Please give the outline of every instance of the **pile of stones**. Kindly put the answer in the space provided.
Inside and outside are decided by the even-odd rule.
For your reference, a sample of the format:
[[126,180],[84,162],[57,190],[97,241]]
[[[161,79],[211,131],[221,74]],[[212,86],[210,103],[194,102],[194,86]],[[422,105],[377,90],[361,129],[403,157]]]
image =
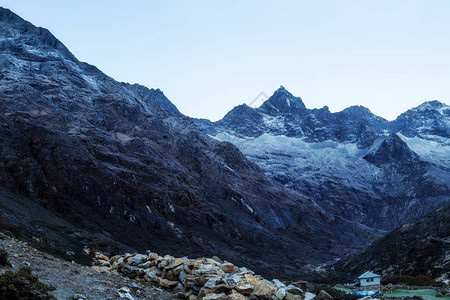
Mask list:
[[100,272],[111,272],[133,279],[140,278],[154,285],[169,291],[179,299],[232,300],[256,299],[287,300],[305,300],[305,292],[294,284],[287,285],[276,279],[270,281],[265,279],[244,267],[240,268],[229,262],[223,261],[216,257],[212,258],[206,258],[190,259],[185,257],[181,258],[175,258],[169,255],[162,256],[148,251],[144,254],[131,254],[117,255],[110,258],[101,254],[97,254],[94,259],[94,269]]

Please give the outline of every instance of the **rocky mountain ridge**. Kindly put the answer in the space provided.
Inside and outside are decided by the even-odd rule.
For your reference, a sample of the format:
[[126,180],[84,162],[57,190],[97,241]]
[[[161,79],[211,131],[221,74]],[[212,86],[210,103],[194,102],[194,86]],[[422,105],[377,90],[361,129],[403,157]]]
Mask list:
[[[178,255],[218,255],[236,263],[244,264],[262,273],[268,271],[287,277],[310,271],[317,265],[334,259],[337,253],[329,250],[345,244],[344,253],[359,246],[353,232],[337,234],[336,229],[354,226],[338,218],[331,218],[310,198],[269,179],[259,167],[248,159],[231,143],[218,141],[199,130],[191,118],[182,115],[161,91],[115,81],[93,66],[77,60],[72,53],[47,30],[35,26],[6,9],[0,7],[0,186],[10,193],[25,196],[22,201],[35,201],[70,224],[96,236],[93,246],[107,253],[128,251],[125,247],[132,247],[138,251],[148,249]],[[31,228],[29,231],[41,236],[49,233]],[[84,243],[82,238],[75,243]]]
[[333,114],[327,107],[319,109],[308,109],[300,98],[293,95],[281,86],[271,97],[258,108],[253,108],[244,104],[236,107],[218,121],[196,120],[196,124],[209,134],[219,140],[233,142],[251,160],[260,166],[269,177],[291,189],[311,197],[332,218],[341,218],[360,227],[354,234],[358,236],[370,235],[381,236],[400,225],[416,219],[445,205],[450,199],[450,118],[450,106],[437,101],[427,102],[402,114],[395,120],[390,122],[371,113],[366,107],[354,106]]
[[[418,123],[420,134],[438,134],[426,138],[401,131],[384,134],[390,124],[361,107],[353,107],[333,115],[327,108],[308,110],[300,98],[295,98],[282,87],[259,110],[241,106],[216,123],[192,119],[181,114],[160,90],[115,81],[93,66],[77,60],[73,54],[47,30],[36,27],[4,8],[0,9],[0,186],[23,201],[34,201],[69,224],[95,236],[89,245],[108,253],[150,249],[180,256],[218,255],[236,264],[246,265],[264,275],[281,278],[296,278],[320,271],[322,265],[363,247],[396,226],[438,208],[448,201],[449,181],[447,131],[436,128],[448,124],[448,109],[433,103],[426,106],[438,108],[441,118],[434,122],[425,121],[430,115],[438,117],[426,107],[417,111],[423,116],[421,123],[413,117],[404,116],[403,124]],[[8,220],[28,225],[37,239],[54,233],[40,230],[39,223],[19,221],[9,207],[1,212]],[[78,236],[75,244],[79,247],[87,242]],[[73,238],[77,231],[65,223]],[[423,147],[424,140],[438,150]]]

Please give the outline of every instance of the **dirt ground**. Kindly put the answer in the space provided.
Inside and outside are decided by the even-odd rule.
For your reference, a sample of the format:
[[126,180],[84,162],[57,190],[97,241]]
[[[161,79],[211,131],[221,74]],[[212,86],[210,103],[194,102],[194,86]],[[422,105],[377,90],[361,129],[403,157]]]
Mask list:
[[[57,289],[51,293],[58,299],[70,299],[77,294],[84,295],[88,300],[99,299],[127,299],[125,298],[120,298],[117,290],[123,287],[129,288],[134,299],[174,299],[170,294],[160,289],[150,286],[144,282],[127,280],[119,276],[105,273],[100,273],[87,266],[80,265],[59,259],[37,250],[26,243],[10,237],[4,234],[0,233],[0,247],[6,250],[9,255],[9,260],[12,264],[12,268],[16,270],[22,266],[29,266],[42,282],[52,285]],[[2,274],[6,269],[0,269]]]

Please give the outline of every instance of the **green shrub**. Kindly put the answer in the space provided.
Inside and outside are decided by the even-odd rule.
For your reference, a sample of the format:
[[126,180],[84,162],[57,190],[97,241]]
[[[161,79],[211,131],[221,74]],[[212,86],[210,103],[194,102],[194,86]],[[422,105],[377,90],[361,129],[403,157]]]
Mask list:
[[0,299],[7,300],[55,300],[57,299],[48,293],[54,289],[54,288],[45,284],[40,282],[37,276],[33,275],[30,268],[26,267],[22,267],[15,273],[9,270],[0,276]]
[[2,247],[0,250],[0,266],[2,267],[6,267],[10,265],[9,261],[8,260],[8,254]]
[[409,275],[402,275],[400,276],[393,276],[383,279],[382,284],[385,285],[390,283],[393,284],[404,284],[414,286],[428,286],[435,285],[436,283],[426,275],[411,276]]
[[316,285],[312,291],[312,293],[316,294],[316,295],[322,290],[323,290],[333,297],[334,300],[355,300],[361,298],[361,296],[350,294],[344,291],[338,290],[328,285]]

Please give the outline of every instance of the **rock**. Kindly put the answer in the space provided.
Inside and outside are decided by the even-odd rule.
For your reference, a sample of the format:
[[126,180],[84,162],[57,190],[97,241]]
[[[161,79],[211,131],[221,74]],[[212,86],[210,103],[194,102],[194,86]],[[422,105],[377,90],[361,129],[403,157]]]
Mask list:
[[132,265],[136,266],[145,262],[146,262],[147,258],[147,256],[145,255],[140,254],[136,254],[131,260],[130,265]]
[[100,253],[98,254],[96,254],[95,257],[96,260],[100,260],[109,261],[109,258],[106,256]]
[[291,293],[287,292],[286,291],[286,295],[284,299],[287,300],[302,300],[302,297],[299,295],[295,295]]
[[222,260],[218,257],[217,256],[213,256],[212,259],[221,264],[224,263],[223,260]]
[[226,273],[231,273],[235,271],[236,270],[236,266],[230,263],[224,263],[219,267]]
[[171,266],[171,268],[175,268],[179,266],[185,262],[186,258],[177,258],[179,259],[175,259]]
[[279,288],[275,291],[274,296],[279,300],[281,300],[285,298],[286,294],[286,289],[285,287],[281,287]]
[[117,291],[119,295],[120,298],[125,298],[130,300],[134,300],[134,299],[130,293],[130,289],[126,287],[123,287],[118,290]]
[[108,270],[104,267],[96,266],[94,266],[91,268],[98,272],[103,273],[104,273]]
[[313,289],[313,285],[307,281],[303,281],[302,280],[294,282],[293,282],[290,284],[301,289],[304,291],[307,290],[311,290]]
[[228,295],[227,300],[244,300],[246,299],[245,296],[239,293],[234,290],[233,290],[231,294]]
[[267,299],[271,296],[274,291],[275,293],[276,287],[272,285],[269,281],[265,280],[262,281],[259,281],[255,283],[254,290],[253,288],[252,294],[258,297],[258,298]]
[[238,282],[235,288],[238,292],[244,295],[249,295],[253,290],[253,286],[248,280],[244,280],[239,282]]
[[204,297],[203,296],[203,300],[227,300],[228,297],[227,296],[225,293],[221,293],[217,294],[211,293],[213,294],[209,294]]
[[139,268],[143,268],[146,269],[151,267],[152,266],[152,262],[151,261],[147,261],[138,265]]
[[240,271],[244,273],[247,273],[252,275],[256,274],[254,272],[250,270],[245,267],[241,267],[243,268],[240,268]]
[[72,296],[71,299],[72,300],[87,300],[87,297],[81,294],[76,294]]
[[146,269],[144,277],[145,280],[149,282],[153,282],[159,284],[160,280],[161,271],[155,267],[153,267],[149,269]]
[[182,284],[185,280],[187,275],[184,270],[182,270],[179,275],[179,280]]
[[322,290],[321,290],[318,295],[313,299],[316,300],[329,300],[333,299],[326,291]]
[[112,266],[115,262],[117,262],[120,257],[120,255],[116,255],[112,257],[111,257],[109,261],[109,262]]
[[198,270],[198,273],[202,275],[219,276],[224,276],[225,274],[219,267],[214,265],[208,264],[204,264],[203,266],[202,264]]
[[172,290],[172,294],[173,293],[175,297],[180,298],[184,295],[185,290],[181,283],[178,283],[174,289]]
[[303,290],[291,284],[292,285],[287,286],[286,291],[294,295],[298,295],[303,296],[304,293]]
[[171,281],[166,279],[162,279],[160,282],[160,286],[166,288],[172,288],[176,286],[177,286],[178,282],[176,281]]
[[308,292],[305,293],[305,299],[303,300],[311,300],[315,298],[316,296],[315,294]]
[[140,268],[136,266],[132,266],[126,265],[122,267],[121,266],[120,270],[122,273],[132,279],[133,279],[139,276],[140,277],[144,276],[145,272],[145,270]]
[[206,288],[207,288],[211,289],[216,287],[217,283],[221,278],[222,277],[216,276],[212,277],[204,284],[205,289]]
[[273,279],[272,282],[277,288],[286,287],[286,285],[279,280],[277,279]]

